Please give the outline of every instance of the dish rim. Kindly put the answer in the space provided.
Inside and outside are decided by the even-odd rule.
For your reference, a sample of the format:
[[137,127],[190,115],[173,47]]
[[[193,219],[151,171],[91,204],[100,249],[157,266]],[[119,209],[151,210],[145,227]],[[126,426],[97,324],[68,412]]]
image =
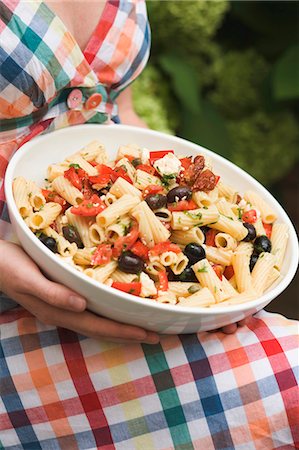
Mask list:
[[[270,192],[258,181],[244,170],[222,156],[204,147],[182,138],[157,131],[127,125],[117,124],[110,125],[92,124],[83,124],[57,130],[50,133],[38,136],[21,146],[11,159],[7,167],[4,185],[7,202],[9,209],[13,214],[16,221],[33,245],[37,245],[42,252],[61,267],[73,275],[78,276],[81,281],[85,282],[111,295],[115,295],[123,299],[128,299],[132,302],[141,305],[147,305],[150,309],[157,310],[165,310],[175,314],[208,315],[212,314],[219,315],[245,311],[249,309],[254,309],[264,303],[268,304],[285,290],[291,282],[294,277],[297,270],[299,256],[297,235],[293,224],[288,215],[280,204]],[[289,225],[289,243],[291,250],[291,259],[288,272],[283,277],[273,288],[267,291],[261,296],[254,300],[235,305],[219,306],[211,308],[201,307],[191,307],[157,303],[148,298],[144,298],[125,293],[121,291],[101,283],[80,272],[67,263],[62,261],[58,258],[36,238],[34,234],[25,223],[20,215],[13,198],[12,189],[13,174],[22,158],[31,150],[32,146],[36,146],[58,134],[66,134],[77,129],[82,129],[86,133],[89,129],[98,130],[106,130],[108,129],[113,130],[122,129],[126,131],[134,133],[136,132],[147,135],[153,135],[164,139],[166,137],[177,142],[190,145],[190,151],[195,152],[202,152],[223,163],[230,169],[236,171],[252,185],[257,185],[259,189],[271,200],[283,221]]]

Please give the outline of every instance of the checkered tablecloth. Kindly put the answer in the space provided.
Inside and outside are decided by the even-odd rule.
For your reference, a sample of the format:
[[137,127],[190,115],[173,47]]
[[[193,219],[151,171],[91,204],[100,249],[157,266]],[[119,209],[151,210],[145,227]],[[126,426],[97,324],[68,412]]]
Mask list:
[[1,368],[0,447],[9,450],[61,449],[65,450],[102,449],[108,450],[233,449],[243,450],[258,449],[291,449],[299,446],[298,385],[296,379],[298,364],[298,324],[279,315],[260,312],[250,322],[248,326],[241,328],[233,335],[225,335],[219,332],[177,336],[164,336],[158,345],[122,345],[98,341],[83,337],[69,331],[41,324],[27,312],[19,308],[1,315]]

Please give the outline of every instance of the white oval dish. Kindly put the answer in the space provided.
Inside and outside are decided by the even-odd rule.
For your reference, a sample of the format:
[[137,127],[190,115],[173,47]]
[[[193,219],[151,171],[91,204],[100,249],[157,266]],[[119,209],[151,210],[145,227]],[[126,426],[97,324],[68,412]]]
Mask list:
[[[84,296],[88,301],[88,307],[91,311],[118,321],[136,325],[155,331],[168,334],[189,333],[214,329],[239,320],[262,309],[281,293],[290,284],[298,265],[298,241],[293,225],[282,207],[264,187],[247,173],[222,157],[202,147],[182,139],[154,131],[122,125],[79,125],[56,131],[36,138],[22,146],[13,157],[7,169],[5,181],[5,191],[11,222],[22,246],[30,256],[50,278],[67,286]],[[173,149],[176,154],[192,155],[200,153],[211,157],[215,173],[220,175],[223,181],[233,185],[241,192],[248,189],[253,189],[267,201],[278,215],[278,219],[289,226],[289,239],[280,278],[257,300],[237,305],[213,308],[190,308],[161,304],[149,299],[143,299],[100,284],[60,260],[35,237],[19,214],[12,193],[12,182],[15,177],[21,175],[42,185],[48,166],[53,163],[60,162],[68,155],[73,153],[94,139],[101,141],[105,145],[111,160],[115,157],[118,147],[130,143],[135,143],[150,150]]]

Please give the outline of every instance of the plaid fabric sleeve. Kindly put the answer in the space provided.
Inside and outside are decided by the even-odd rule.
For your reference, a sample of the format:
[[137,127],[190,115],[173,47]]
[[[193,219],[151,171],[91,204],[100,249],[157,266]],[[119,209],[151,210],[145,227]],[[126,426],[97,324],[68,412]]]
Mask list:
[[0,447],[7,450],[64,449],[146,450],[231,449],[298,449],[298,386],[296,376],[298,365],[298,324],[279,315],[261,312],[254,316],[246,327],[240,328],[234,336],[217,333],[202,333],[198,335],[164,336],[158,345],[120,345],[88,339],[66,330],[43,325],[21,307],[1,315],[1,360]]

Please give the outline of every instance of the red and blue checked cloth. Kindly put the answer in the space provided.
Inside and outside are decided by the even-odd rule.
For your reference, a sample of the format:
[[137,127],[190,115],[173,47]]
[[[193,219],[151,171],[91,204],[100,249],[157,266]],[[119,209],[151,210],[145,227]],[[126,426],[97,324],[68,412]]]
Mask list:
[[84,449],[127,450],[200,450],[205,449],[270,450],[274,449],[287,450],[298,448],[299,442],[298,413],[298,328],[297,323],[279,315],[261,312],[251,319],[247,327],[239,328],[235,335],[225,335],[219,332],[163,337],[158,345],[124,345],[101,342],[80,336],[70,331],[41,324],[25,310],[19,308],[7,312],[1,316],[1,367],[0,448],[7,450],[61,449],[66,450]]

